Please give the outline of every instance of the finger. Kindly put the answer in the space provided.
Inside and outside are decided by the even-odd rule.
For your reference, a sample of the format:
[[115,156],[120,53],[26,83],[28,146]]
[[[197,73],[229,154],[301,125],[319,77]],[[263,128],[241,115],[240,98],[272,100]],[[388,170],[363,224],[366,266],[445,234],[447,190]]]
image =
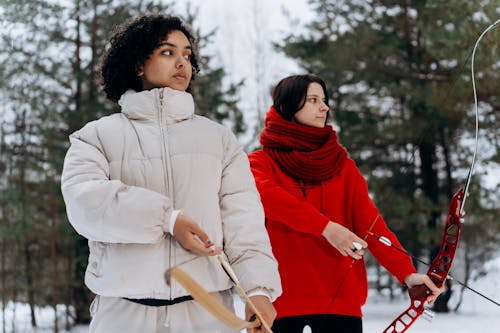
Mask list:
[[207,234],[197,225],[193,225],[191,228],[191,233],[197,236],[198,240],[199,241],[204,245],[212,246],[210,245],[212,245],[210,240]]
[[357,254],[353,254],[355,255],[352,255],[352,258],[356,260],[359,260],[363,258],[363,257]]
[[439,295],[431,294],[428,298],[428,302],[430,305],[434,304],[437,299]]
[[353,252],[351,251],[350,255],[353,259],[358,260],[362,258],[362,254],[361,256],[358,252]]
[[355,242],[360,245],[361,245],[362,248],[366,248],[368,247],[368,243],[364,240],[358,237],[359,238],[356,238],[354,242]]
[[362,257],[363,255],[364,257],[365,251],[363,250],[359,250],[355,252],[356,254]]
[[[209,255],[217,255],[221,253],[222,252],[222,248],[215,245],[211,240],[207,240],[204,244],[206,250],[208,250],[208,252],[205,252]],[[198,236],[197,238],[199,239]]]
[[205,245],[196,234],[192,234],[192,237],[189,245],[190,245],[189,249],[192,251],[203,254],[208,254],[210,251],[210,249],[205,247]]
[[362,249],[363,248],[362,244],[358,243],[360,242],[353,241],[352,244],[353,248],[352,249],[354,252]]
[[350,249],[349,254],[352,257],[357,260],[362,258],[363,254],[364,256],[364,251],[362,245],[359,243],[355,241],[353,241],[352,244],[353,247]]
[[423,279],[424,284],[426,285],[429,290],[430,294],[427,297],[427,302],[432,305],[440,294],[441,294],[441,289],[437,287],[427,275],[425,275]]
[[440,294],[440,290],[434,283],[430,278],[428,275],[424,275],[423,280],[425,285],[431,290],[433,294],[435,294],[439,295]]
[[213,256],[215,256],[221,254],[222,250],[222,248],[220,247],[215,247],[214,249],[210,248],[209,251],[208,255]]
[[186,244],[186,248],[192,251],[200,254],[211,255],[211,256],[220,254],[222,250],[220,247],[216,247],[213,245],[208,246],[200,240],[199,236],[195,234],[191,234],[192,238],[190,239],[188,244]]

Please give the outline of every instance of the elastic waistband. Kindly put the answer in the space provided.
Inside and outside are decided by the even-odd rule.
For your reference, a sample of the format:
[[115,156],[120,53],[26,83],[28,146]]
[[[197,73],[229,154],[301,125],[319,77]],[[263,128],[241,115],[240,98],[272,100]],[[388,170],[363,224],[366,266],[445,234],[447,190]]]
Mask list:
[[193,296],[184,296],[169,300],[165,299],[159,299],[147,298],[141,299],[127,298],[123,298],[125,299],[132,302],[148,306],[160,307],[161,306],[167,306],[193,300]]

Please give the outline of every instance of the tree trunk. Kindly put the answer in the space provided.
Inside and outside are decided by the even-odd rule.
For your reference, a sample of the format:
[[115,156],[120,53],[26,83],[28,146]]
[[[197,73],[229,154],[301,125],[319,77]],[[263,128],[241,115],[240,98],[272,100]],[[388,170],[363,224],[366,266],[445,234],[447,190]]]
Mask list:
[[58,333],[59,326],[57,308],[57,304],[59,300],[58,294],[59,286],[57,267],[57,248],[56,250],[57,242],[57,208],[56,199],[51,193],[51,200],[50,213],[52,222],[51,229],[52,229],[51,236],[50,250],[51,256],[52,276],[51,280],[52,288],[52,303],[54,310],[54,333]]
[[6,315],[5,310],[6,312],[7,296],[6,273],[6,252],[7,248],[5,239],[1,239],[1,277],[2,297],[1,302],[2,300],[2,333],[6,333]]
[[428,227],[431,231],[436,229],[437,225],[437,220],[440,214],[440,212],[435,208],[438,204],[438,197],[439,193],[437,172],[434,168],[434,164],[436,159],[436,147],[434,143],[422,142],[419,145],[419,149],[421,164],[420,168],[422,180],[422,189],[426,196],[434,206],[430,214],[428,221]]
[[27,162],[28,141],[27,137],[29,130],[26,119],[27,115],[27,111],[25,110],[20,114],[20,118],[17,123],[16,129],[20,131],[21,135],[19,158],[19,174],[17,182],[20,194],[19,194],[21,222],[23,235],[22,240],[22,251],[25,263],[24,269],[25,273],[26,283],[27,298],[30,310],[31,323],[32,327],[36,327],[35,302],[34,286],[33,282],[32,269],[33,264],[30,249],[30,242],[28,236],[30,233],[27,221],[28,221],[27,207],[28,203],[26,178]]
[[35,298],[33,278],[32,264],[32,257],[27,240],[24,245],[25,269],[26,278],[27,286],[27,291],[28,301],[30,309],[31,325],[33,328],[37,327],[35,311]]
[[[83,238],[79,236],[73,241],[75,259],[74,272],[74,278],[71,289],[72,298],[75,311],[75,324],[87,324],[91,321],[88,309],[90,302],[89,292],[83,284],[85,272],[86,263],[88,256],[88,248],[87,241]],[[83,73],[80,54],[82,42],[80,32],[82,24],[80,9],[81,1],[75,1],[76,36],[75,43],[75,61],[73,65],[73,69],[76,79],[76,92],[74,96],[75,110],[74,110],[76,117],[72,117],[68,131],[72,132],[81,127],[86,116],[82,114],[83,96],[82,92],[83,84]]]
[[454,312],[458,311],[461,305],[463,300],[463,296],[464,292],[466,289],[465,285],[468,285],[471,275],[471,256],[467,255],[469,247],[469,245],[467,242],[463,242],[465,249],[464,253],[465,269],[464,267],[465,274],[463,284],[465,284],[461,286],[459,295],[457,303],[453,310]]
[[443,154],[445,164],[446,180],[445,189],[448,199],[449,197],[450,201],[453,195],[452,182],[452,173],[451,171],[452,169],[450,157],[449,147],[447,143],[445,132],[445,127],[441,125],[439,127],[441,145],[443,149]]
[[[423,191],[430,200],[433,206],[430,213],[427,224],[430,232],[435,232],[437,228],[437,222],[441,212],[437,209],[438,205],[438,198],[439,192],[437,172],[433,167],[436,157],[436,148],[435,144],[422,142],[419,146],[419,150],[421,159],[422,187]],[[440,295],[436,300],[433,307],[434,311],[439,312],[449,312],[448,303],[452,293],[451,287],[451,283],[448,279],[445,283],[447,288],[445,292]],[[431,263],[439,251],[441,239],[436,237],[433,244],[431,244],[432,251],[431,252],[430,261]]]
[[88,290],[81,282],[84,281],[85,269],[88,257],[88,249],[87,240],[82,237],[78,237],[74,242],[75,269],[74,278],[77,283],[73,284],[72,293],[75,311],[75,324],[88,324],[90,321],[89,306],[91,302],[91,294]]

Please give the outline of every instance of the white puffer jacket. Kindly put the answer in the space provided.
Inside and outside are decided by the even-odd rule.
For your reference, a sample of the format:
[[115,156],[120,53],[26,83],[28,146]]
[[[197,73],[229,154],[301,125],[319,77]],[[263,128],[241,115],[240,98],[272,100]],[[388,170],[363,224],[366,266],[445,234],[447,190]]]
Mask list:
[[105,296],[140,298],[173,299],[188,294],[181,286],[175,283],[170,287],[164,282],[164,272],[177,264],[210,292],[231,288],[231,283],[215,258],[195,255],[181,247],[167,231],[167,223],[173,210],[177,209],[197,222],[215,244],[223,246],[223,250],[246,291],[265,289],[274,300],[282,291],[276,261],[273,256],[265,227],[263,210],[247,158],[230,130],[204,117],[194,115],[194,103],[190,94],[167,88],[139,92],[127,91],[120,100],[122,112],[91,122],[70,136],[71,145],[65,158],[62,179],[62,190],[69,220],[77,232],[89,240],[90,253],[85,282],[94,293]]

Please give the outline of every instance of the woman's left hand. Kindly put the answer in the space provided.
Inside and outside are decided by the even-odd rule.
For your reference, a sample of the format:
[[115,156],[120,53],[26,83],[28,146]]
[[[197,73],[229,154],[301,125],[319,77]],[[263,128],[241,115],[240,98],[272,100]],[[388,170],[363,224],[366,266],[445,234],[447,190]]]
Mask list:
[[[262,316],[264,321],[271,327],[276,317],[277,313],[273,305],[270,301],[268,297],[261,295],[250,296],[250,299],[254,305],[257,310],[259,311]],[[259,327],[247,329],[247,333],[268,333],[266,329],[262,326]],[[253,312],[248,304],[247,304],[245,308],[246,320],[250,320],[254,316],[254,312]]]
[[427,301],[429,304],[433,304],[438,296],[446,289],[444,285],[439,289],[432,281],[428,275],[421,274],[417,273],[413,273],[409,275],[404,279],[405,284],[410,288],[420,285],[425,285],[432,293],[427,297]]

